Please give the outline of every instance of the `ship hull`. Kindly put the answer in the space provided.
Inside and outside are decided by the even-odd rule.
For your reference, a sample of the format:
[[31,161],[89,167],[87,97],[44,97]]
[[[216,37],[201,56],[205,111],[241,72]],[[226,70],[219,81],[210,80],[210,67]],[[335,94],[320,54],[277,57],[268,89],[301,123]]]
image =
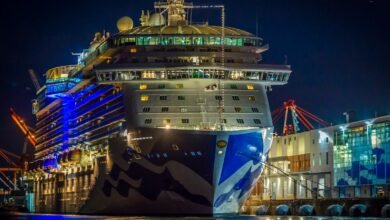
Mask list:
[[245,200],[254,184],[259,178],[263,168],[263,159],[268,147],[264,148],[263,135],[260,130],[254,130],[242,132],[230,132],[224,131],[216,132],[183,131],[167,129],[140,129],[139,132],[144,140],[138,140],[136,144],[143,152],[138,152],[131,146],[127,146],[127,142],[119,138],[110,140],[110,155],[106,158],[98,158],[96,162],[97,181],[90,195],[89,199],[79,212],[90,214],[94,213],[115,214],[150,215],[217,215],[238,213],[241,206]]
[[258,129],[242,131],[188,131],[169,129],[145,129],[137,130],[137,138],[129,144],[123,137],[110,138],[109,143],[109,154],[95,159],[93,170],[94,183],[85,200],[81,206],[73,205],[81,202],[75,201],[81,197],[75,194],[69,197],[63,195],[51,198],[50,204],[58,204],[55,206],[38,205],[36,211],[43,212],[77,213],[86,214],[145,215],[206,215],[211,216],[233,214],[239,213],[240,208],[248,196],[253,186],[260,176],[269,148],[270,132],[265,129]]

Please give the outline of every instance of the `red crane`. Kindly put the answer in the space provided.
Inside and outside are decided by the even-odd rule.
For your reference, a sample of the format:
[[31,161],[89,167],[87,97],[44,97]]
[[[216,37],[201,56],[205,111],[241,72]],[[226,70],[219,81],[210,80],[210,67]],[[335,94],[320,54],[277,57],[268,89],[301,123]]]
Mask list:
[[[272,112],[273,123],[276,124],[284,115],[283,134],[286,135],[299,132],[300,130],[299,124],[301,123],[307,130],[311,130],[316,129],[310,121],[311,120],[325,127],[330,125],[329,123],[306,110],[296,105],[295,100],[291,99],[283,103],[283,105]],[[292,124],[288,124],[289,113],[291,113],[292,120]]]
[[[10,109],[10,113],[11,117],[13,120],[18,126],[22,131],[24,135],[28,138],[29,142],[34,146],[36,145],[36,140],[35,138],[33,129],[27,125],[21,117],[11,108]],[[23,149],[23,153],[27,152],[26,151],[26,149]]]

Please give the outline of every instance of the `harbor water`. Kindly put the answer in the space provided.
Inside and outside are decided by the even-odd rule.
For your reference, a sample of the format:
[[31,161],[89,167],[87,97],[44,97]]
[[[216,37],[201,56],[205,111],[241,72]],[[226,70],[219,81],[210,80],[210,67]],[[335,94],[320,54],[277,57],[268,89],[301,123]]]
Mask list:
[[33,214],[15,213],[8,215],[0,215],[0,219],[30,220],[41,220],[70,219],[80,219],[84,220],[93,219],[121,220],[157,220],[161,219],[166,220],[179,220],[177,219],[192,220],[239,220],[334,220],[352,220],[356,219],[373,220],[379,220],[387,218],[376,218],[364,217],[360,218],[342,217],[311,217],[289,216],[240,216],[218,217],[145,217],[141,216],[137,217],[119,216],[99,216],[77,215],[70,215],[48,214]]

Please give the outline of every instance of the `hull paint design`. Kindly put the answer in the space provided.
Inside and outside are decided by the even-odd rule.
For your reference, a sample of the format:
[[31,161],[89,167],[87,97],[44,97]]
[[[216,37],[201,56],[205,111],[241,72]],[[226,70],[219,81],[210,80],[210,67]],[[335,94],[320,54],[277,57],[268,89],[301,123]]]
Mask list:
[[[263,144],[261,131],[233,132],[213,132],[209,134],[203,134],[192,131],[179,131],[159,129],[146,129],[141,133],[147,135],[151,132],[160,135],[139,145],[152,146],[148,152],[137,153],[131,150],[123,140],[116,139],[111,141],[110,146],[115,144],[115,148],[110,149],[110,156],[100,158],[98,178],[89,199],[79,212],[83,213],[111,213],[160,215],[214,215],[230,213],[237,213],[240,207],[248,195],[254,182],[258,180],[263,168],[261,158],[265,150],[269,150]],[[216,141],[226,140],[227,145],[224,149],[216,146]],[[180,147],[172,150],[172,145]],[[169,136],[164,134],[170,132]]]

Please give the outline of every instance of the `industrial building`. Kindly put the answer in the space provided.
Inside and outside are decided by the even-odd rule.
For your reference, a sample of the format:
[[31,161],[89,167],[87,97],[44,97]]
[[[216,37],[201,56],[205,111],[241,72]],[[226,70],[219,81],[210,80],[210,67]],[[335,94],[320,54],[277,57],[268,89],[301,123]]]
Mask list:
[[264,174],[254,190],[251,197],[252,201],[267,200],[319,199],[324,198],[332,199],[343,198],[368,198],[390,196],[390,115],[387,116],[314,130],[282,136],[275,136],[273,142]]

